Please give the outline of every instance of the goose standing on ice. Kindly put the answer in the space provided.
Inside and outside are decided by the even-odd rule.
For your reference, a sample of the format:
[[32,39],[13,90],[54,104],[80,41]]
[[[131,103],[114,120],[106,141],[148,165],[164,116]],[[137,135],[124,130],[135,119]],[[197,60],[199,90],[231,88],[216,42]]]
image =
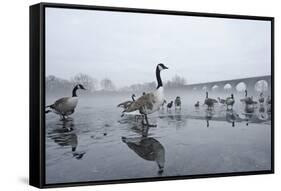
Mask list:
[[164,107],[167,102],[165,101],[167,100],[164,100],[161,106],[161,109],[164,110]]
[[146,124],[143,122],[144,125],[149,126],[153,126],[155,127],[157,125],[150,125],[148,121],[147,115],[159,110],[164,101],[164,91],[161,77],[160,73],[162,70],[169,69],[163,64],[161,63],[157,65],[156,70],[156,74],[157,84],[158,82],[157,88],[154,92],[150,93],[147,93],[139,98],[125,109],[124,109],[123,113],[126,112],[132,112],[138,110],[139,110],[141,114],[143,114],[145,118]]
[[178,95],[175,100],[175,110],[179,109],[180,111],[181,109],[181,99]]
[[[132,99],[132,101],[126,101],[121,103],[117,105],[117,107],[121,107],[121,108],[125,109],[135,101],[135,97],[136,97],[134,93],[131,97]],[[139,117],[143,117],[142,116],[139,111],[133,111],[135,112],[131,112],[130,115],[126,114],[129,116],[135,116],[135,120],[138,120]],[[125,115],[125,114],[123,111],[121,117],[124,117]],[[144,92],[143,95],[145,94]]]
[[209,98],[208,96],[208,92],[206,92],[206,97],[204,103],[204,104],[208,106],[208,109],[212,109],[213,108],[215,103],[217,103],[217,100],[213,99],[214,98]]
[[171,101],[171,102],[167,104],[167,111],[171,109],[173,105],[173,101]]
[[263,104],[265,100],[265,99],[262,92],[261,92],[258,100],[260,104]]
[[86,90],[83,85],[79,84],[73,88],[72,95],[72,97],[64,97],[59,99],[52,104],[47,106],[46,107],[46,108],[50,108],[50,110],[46,110],[45,113],[53,112],[61,116],[62,119],[66,119],[69,115],[73,114],[77,105],[78,101],[77,90],[79,89]]
[[233,108],[234,102],[235,104],[234,96],[235,95],[231,94],[231,97],[227,97],[225,102],[227,106],[227,110],[228,110],[230,105],[231,109],[230,107],[231,111]]
[[253,100],[253,97],[248,97],[248,92],[249,91],[245,90],[245,97],[246,98],[240,99],[240,101],[245,103],[246,104],[257,104],[257,102]]
[[132,94],[131,99],[132,97],[132,101],[126,101],[119,104],[116,106],[119,107],[124,108],[124,109],[128,107],[131,103],[135,101],[134,97],[135,98],[136,97],[135,94]]

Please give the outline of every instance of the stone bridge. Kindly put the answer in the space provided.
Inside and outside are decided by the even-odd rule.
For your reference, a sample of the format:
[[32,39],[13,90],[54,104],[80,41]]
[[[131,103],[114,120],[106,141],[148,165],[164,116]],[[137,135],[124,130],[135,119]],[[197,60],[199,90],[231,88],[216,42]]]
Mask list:
[[200,91],[244,91],[242,90],[246,89],[249,91],[258,91],[262,88],[262,91],[271,91],[271,76],[269,75],[265,75],[267,76],[262,76],[245,78],[228,80],[210,82],[193,84],[186,85],[187,90]]

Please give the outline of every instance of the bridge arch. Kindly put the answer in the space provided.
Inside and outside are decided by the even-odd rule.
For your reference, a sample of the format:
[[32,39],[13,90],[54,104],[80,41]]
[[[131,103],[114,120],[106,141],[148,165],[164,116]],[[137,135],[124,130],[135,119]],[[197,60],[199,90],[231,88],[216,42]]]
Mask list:
[[226,90],[231,90],[232,89],[232,85],[229,83],[228,83],[224,85],[223,89]]
[[214,85],[213,85],[211,89],[212,89],[212,91],[218,90],[219,88],[220,87],[216,84]]
[[263,92],[268,91],[269,87],[269,83],[265,80],[260,80],[256,82],[254,87],[255,91],[259,92]]
[[243,81],[239,82],[236,86],[236,90],[239,92],[245,91],[247,88],[247,84],[244,82]]

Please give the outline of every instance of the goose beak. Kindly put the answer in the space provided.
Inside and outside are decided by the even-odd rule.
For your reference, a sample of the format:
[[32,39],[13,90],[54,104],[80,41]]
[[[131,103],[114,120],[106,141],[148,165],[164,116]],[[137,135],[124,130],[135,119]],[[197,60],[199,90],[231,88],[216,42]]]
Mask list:
[[164,66],[163,69],[168,69],[168,67]]

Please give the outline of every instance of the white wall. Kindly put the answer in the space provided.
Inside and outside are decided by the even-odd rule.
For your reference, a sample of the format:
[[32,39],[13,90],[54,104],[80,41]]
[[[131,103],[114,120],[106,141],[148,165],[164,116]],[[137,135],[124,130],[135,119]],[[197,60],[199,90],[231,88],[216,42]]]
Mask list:
[[[28,60],[29,24],[28,17],[29,5],[40,2],[36,0],[30,0],[26,1],[20,0],[9,1],[1,1],[0,12],[0,63],[1,67],[0,72],[0,80],[1,84],[0,97],[1,98],[0,109],[1,114],[0,131],[0,190],[38,190],[28,185],[28,87],[28,73],[29,69]],[[274,16],[276,20],[275,40],[276,56],[275,64],[276,68],[276,84],[280,81],[278,61],[280,49],[280,23],[281,15],[279,1],[275,0],[258,1],[234,0],[229,1],[223,0],[214,0],[210,1],[196,0],[192,1],[182,0],[172,0],[168,1],[160,0],[100,0],[96,1],[90,0],[68,0],[53,1],[49,0],[49,2],[58,2],[99,5],[160,9],[165,9],[189,11],[235,14],[257,15],[266,16]],[[217,178],[175,181],[131,184],[112,185],[89,187],[90,186],[54,190],[101,190],[153,190],[225,190],[231,191],[244,190],[262,190],[273,189],[280,185],[280,146],[281,139],[280,132],[281,119],[277,117],[281,108],[277,108],[275,113],[276,119],[276,173],[275,175],[263,175],[221,178]],[[281,97],[280,86],[276,86],[276,96],[277,98],[275,106],[279,107],[279,97]]]

